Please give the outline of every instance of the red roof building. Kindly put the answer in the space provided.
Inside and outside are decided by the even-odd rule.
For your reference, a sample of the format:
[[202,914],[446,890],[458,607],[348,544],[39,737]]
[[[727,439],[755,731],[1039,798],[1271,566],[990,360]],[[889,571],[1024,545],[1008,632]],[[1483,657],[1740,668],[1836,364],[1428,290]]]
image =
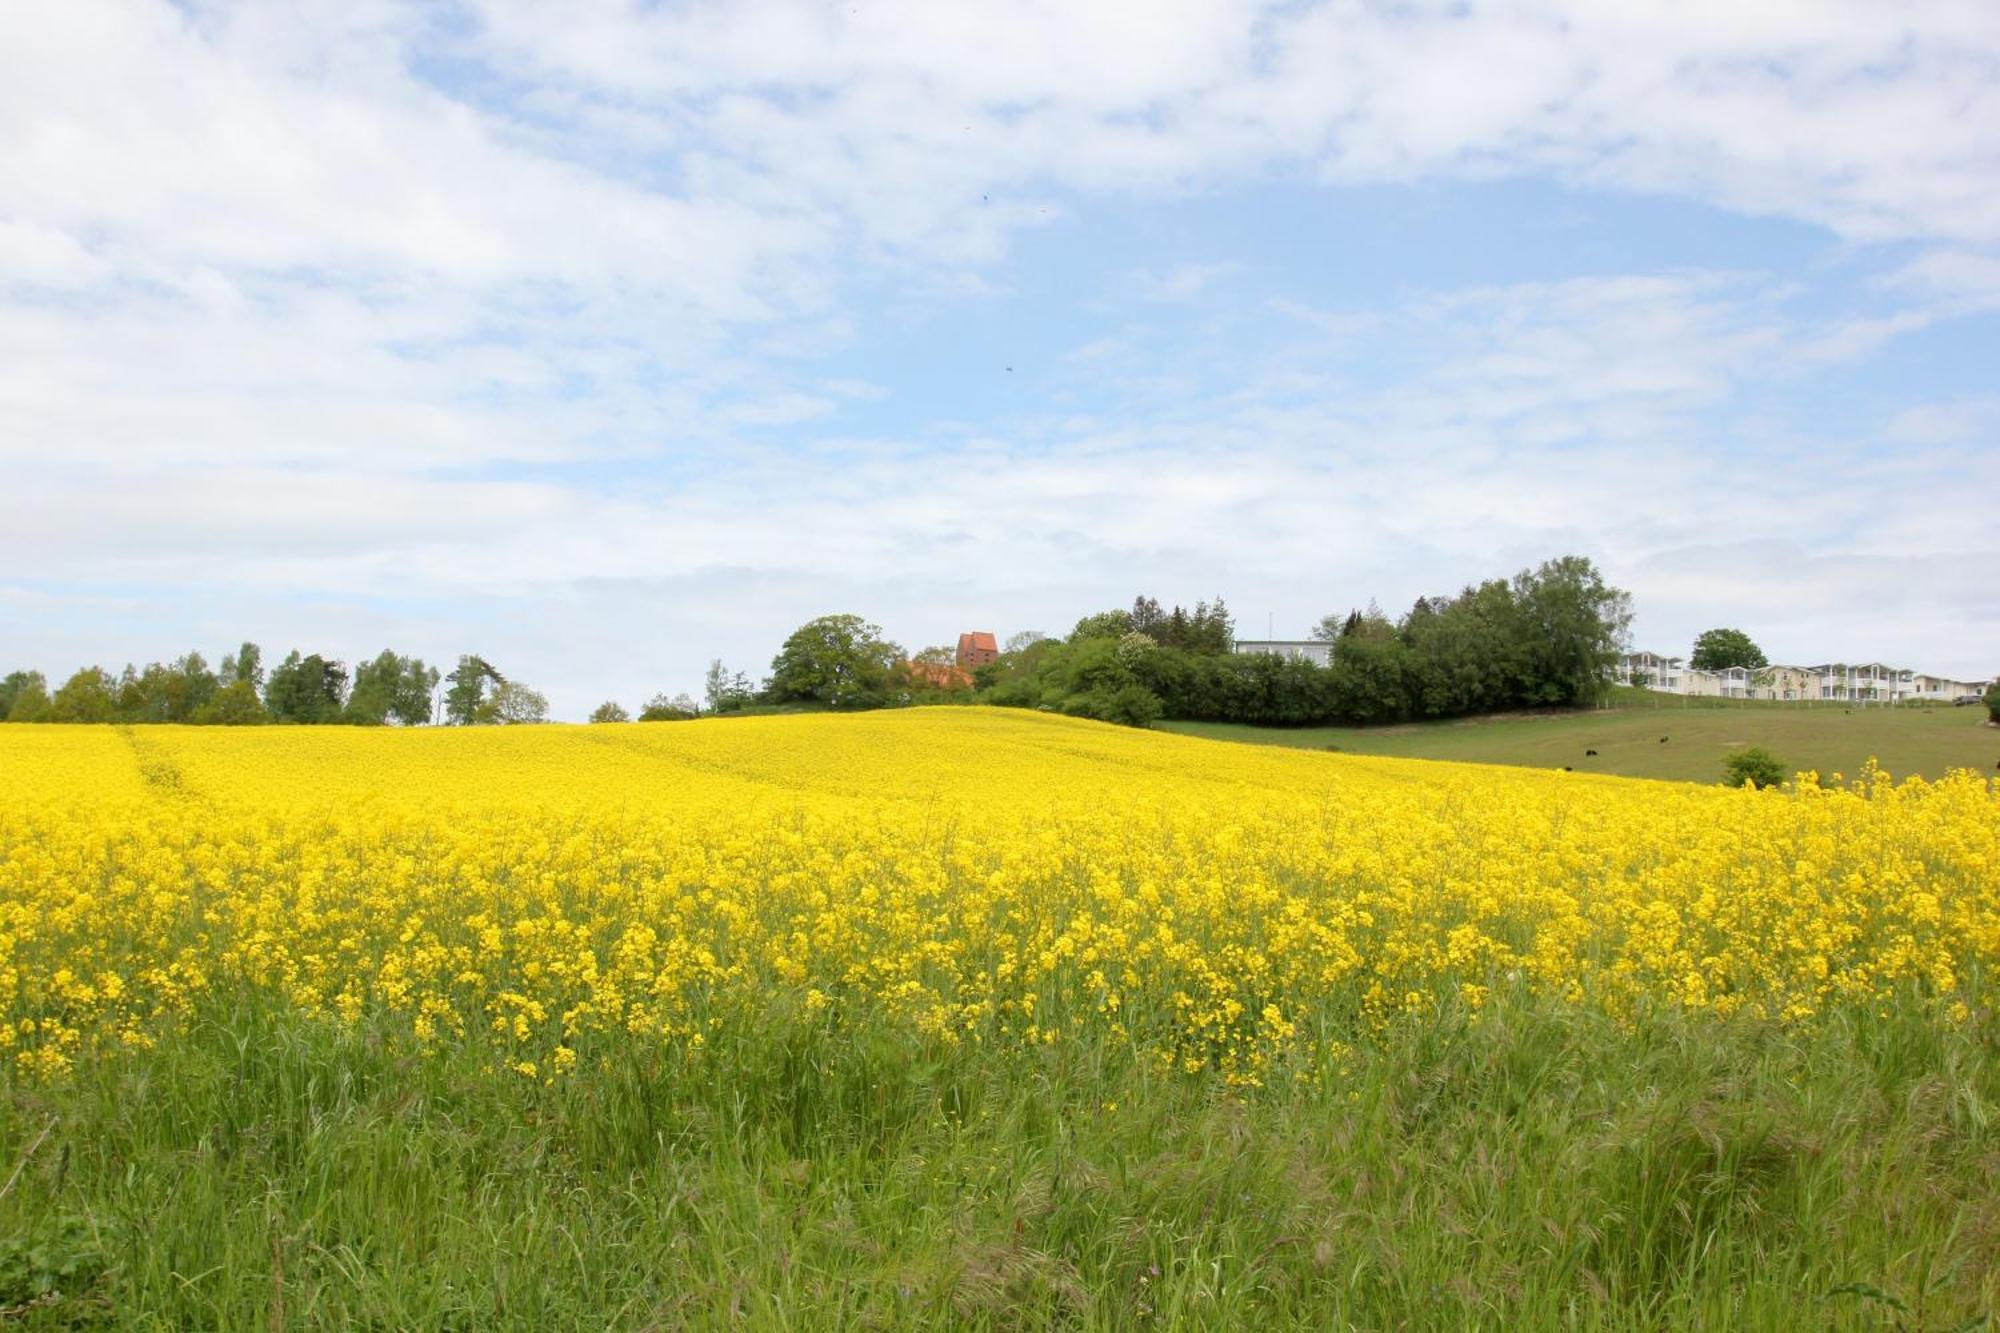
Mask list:
[[994,633],[976,631],[963,633],[959,637],[956,654],[956,662],[959,669],[969,672],[997,660],[999,652]]

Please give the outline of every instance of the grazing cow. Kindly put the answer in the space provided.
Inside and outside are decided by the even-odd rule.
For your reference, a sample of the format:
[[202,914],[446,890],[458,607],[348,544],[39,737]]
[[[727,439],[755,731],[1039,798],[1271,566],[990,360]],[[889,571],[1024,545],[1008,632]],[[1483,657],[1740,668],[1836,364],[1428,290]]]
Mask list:
[[1597,756],[1598,752],[1594,749],[1586,749],[1586,757],[1592,757]]
[[1663,744],[1668,743],[1669,737],[1663,735],[1660,739],[1659,743]]
[[1572,766],[1564,765],[1562,771],[1568,772],[1573,771]]

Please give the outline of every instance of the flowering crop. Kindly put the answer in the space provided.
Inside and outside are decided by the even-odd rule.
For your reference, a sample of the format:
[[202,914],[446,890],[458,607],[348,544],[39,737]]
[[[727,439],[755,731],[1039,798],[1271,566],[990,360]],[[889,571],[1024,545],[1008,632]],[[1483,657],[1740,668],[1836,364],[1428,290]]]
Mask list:
[[848,1030],[885,1023],[925,1040],[1010,1050],[1073,1041],[1107,1043],[1163,1067],[1244,1084],[1315,1067],[1405,1012],[1535,993],[1627,1018],[1661,1006],[1806,1024],[1838,1005],[1926,1005],[1946,1021],[1965,1018],[2000,951],[2000,792],[1975,774],[1894,784],[1887,775],[1766,792],[1209,743],[1013,711],[933,710],[644,725],[450,730],[0,727],[0,1048],[20,1075],[57,1078],[77,1061],[163,1041],[210,1006],[257,998],[323,1022],[370,1026],[418,1049],[481,1042],[495,1064],[547,1082],[586,1064],[687,1051],[787,1013]]

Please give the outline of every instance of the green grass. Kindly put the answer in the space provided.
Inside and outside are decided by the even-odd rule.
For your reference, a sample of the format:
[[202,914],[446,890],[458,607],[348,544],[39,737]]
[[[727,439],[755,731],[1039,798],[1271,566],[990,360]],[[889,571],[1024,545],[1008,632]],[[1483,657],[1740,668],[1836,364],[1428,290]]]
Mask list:
[[1756,744],[1774,751],[1791,769],[1855,775],[1871,756],[1895,776],[1939,777],[1957,767],[1991,774],[2000,760],[2000,730],[1985,725],[1986,709],[1965,707],[1844,708],[1838,705],[1763,704],[1740,701],[1679,701],[1655,694],[1665,705],[1624,701],[1612,709],[1374,727],[1271,728],[1218,723],[1161,722],[1161,729],[1210,738],[1378,755],[1555,768],[1638,777],[1712,782],[1721,780],[1727,752]]
[[1838,1014],[1814,1033],[1665,1015],[1626,1031],[1574,1008],[1523,998],[1471,1015],[1451,1011],[1361,1039],[1349,1066],[1232,1097],[1206,1079],[1156,1074],[1107,1049],[1061,1045],[1005,1059],[777,1017],[761,1032],[683,1063],[613,1064],[552,1088],[488,1071],[469,1047],[423,1059],[368,1032],[340,1034],[268,1011],[212,1012],[187,1036],[47,1088],[8,1087],[0,1140],[0,1318],[25,1328],[1035,1328],[1950,1329],[1982,1326],[2000,1295],[2000,1033],[1942,1028],[1920,1009]]

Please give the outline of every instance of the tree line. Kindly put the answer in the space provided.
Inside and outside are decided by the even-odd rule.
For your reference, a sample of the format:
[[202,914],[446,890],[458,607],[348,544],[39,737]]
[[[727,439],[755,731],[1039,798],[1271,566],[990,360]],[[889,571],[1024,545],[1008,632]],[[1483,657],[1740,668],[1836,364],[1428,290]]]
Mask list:
[[[1567,556],[1447,595],[1423,597],[1394,621],[1374,604],[1324,616],[1312,634],[1326,645],[1326,665],[1296,657],[1235,652],[1234,623],[1222,598],[1169,609],[1143,593],[1130,606],[1083,616],[1065,637],[1015,634],[995,660],[968,676],[954,668],[952,649],[932,646],[912,656],[859,614],[821,615],[787,636],[762,683],[711,661],[701,697],[656,695],[637,711],[637,721],[667,721],[765,708],[808,706],[852,710],[941,702],[974,702],[1041,709],[1141,726],[1162,718],[1284,725],[1387,722],[1595,704],[1603,695],[1630,621],[1630,599],[1583,557]],[[52,693],[37,672],[16,672],[0,680],[0,717],[13,721],[228,724],[475,725],[546,721],[546,698],[475,655],[462,656],[450,674],[389,650],[348,670],[338,659],[294,651],[266,674],[258,646],[247,643],[212,670],[198,653],[113,676],[97,667],[83,668]],[[636,720],[624,706],[608,700],[589,715],[597,724]]]
[[1162,717],[1272,725],[1359,724],[1453,717],[1518,709],[1590,706],[1603,697],[1631,618],[1629,595],[1607,585],[1590,560],[1570,555],[1448,595],[1420,597],[1406,614],[1393,621],[1373,605],[1323,617],[1312,635],[1329,646],[1326,666],[1302,657],[1233,652],[1233,633],[1221,602],[1175,624],[1207,624],[1191,638],[1162,642],[1157,602],[1142,595],[1131,610],[1085,616],[1065,639],[1039,639],[978,672],[977,693],[983,703],[1036,708],[1142,726]]
[[1629,595],[1607,584],[1588,558],[1567,556],[1445,595],[1423,597],[1394,621],[1373,604],[1322,617],[1312,635],[1327,646],[1327,664],[1279,655],[1236,653],[1233,621],[1222,598],[1169,609],[1143,593],[1130,606],[1083,616],[1064,637],[1023,632],[969,678],[946,669],[954,655],[942,646],[908,656],[876,626],[853,614],[820,617],[795,630],[781,647],[765,685],[752,692],[745,680],[735,706],[806,704],[847,710],[938,702],[973,702],[1040,709],[1141,726],[1162,718],[1284,725],[1393,722],[1524,709],[1590,706],[1603,698],[1631,619]]
[[507,677],[479,655],[463,655],[452,672],[442,673],[419,658],[387,650],[352,667],[325,655],[294,650],[267,671],[259,645],[247,641],[212,668],[199,652],[141,668],[128,664],[116,677],[98,665],[80,669],[52,691],[41,672],[17,670],[0,679],[0,720],[16,723],[173,723],[194,725],[325,724],[381,726],[512,724],[547,721],[549,704],[540,692]]

